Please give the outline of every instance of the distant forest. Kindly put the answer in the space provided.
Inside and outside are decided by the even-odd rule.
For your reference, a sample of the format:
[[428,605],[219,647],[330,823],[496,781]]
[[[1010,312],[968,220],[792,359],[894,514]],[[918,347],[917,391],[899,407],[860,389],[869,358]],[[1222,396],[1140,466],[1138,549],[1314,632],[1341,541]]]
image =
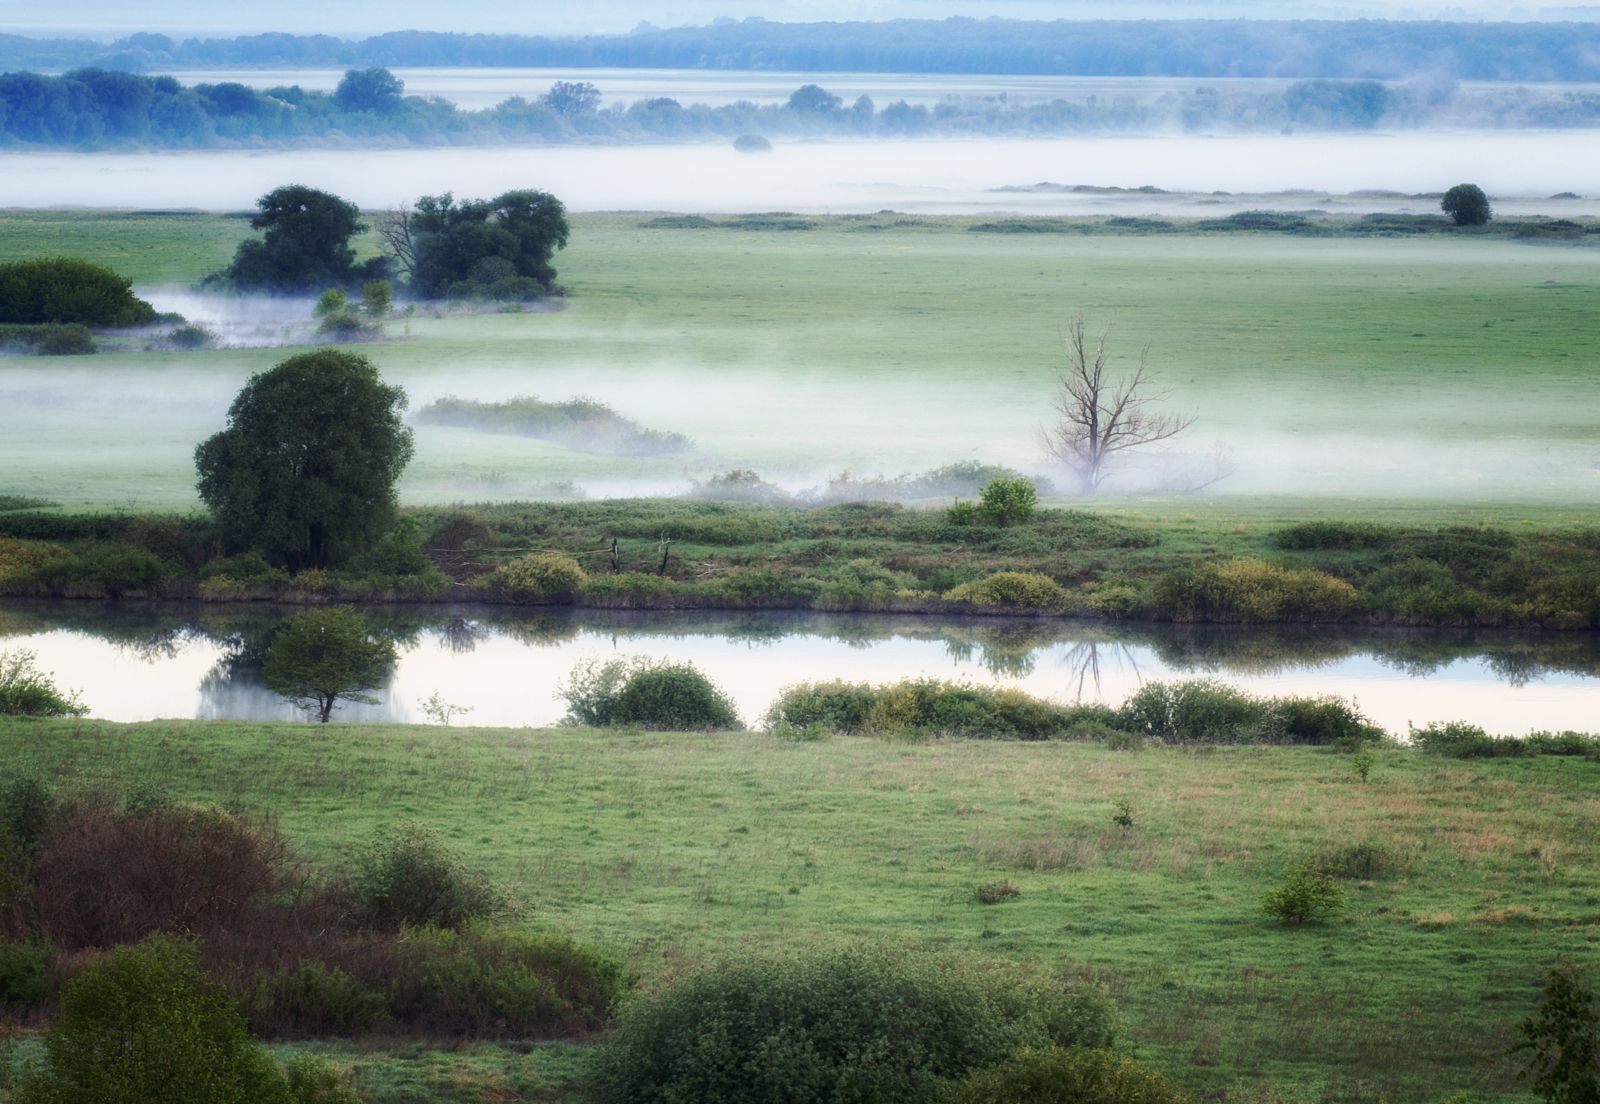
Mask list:
[[1176,130],[1200,133],[1401,128],[1427,125],[1600,127],[1600,93],[1504,86],[1464,88],[1451,81],[1382,82],[1314,79],[1264,87],[1195,88],[1139,95],[1091,95],[1031,102],[994,95],[953,96],[931,106],[898,100],[881,106],[864,94],[850,103],[817,84],[802,85],[782,103],[686,104],[662,96],[602,107],[600,92],[589,82],[559,81],[535,100],[516,96],[486,110],[464,110],[445,100],[404,95],[404,83],[384,67],[349,70],[332,93],[288,85],[258,90],[234,81],[183,85],[172,76],[150,76],[103,68],[75,69],[57,77],[26,72],[0,74],[0,148],[177,149],[253,147],[675,142],[733,140],[737,148],[758,151],[770,148],[769,138],[888,137],[1018,137]]
[[1522,23],[1212,20],[1043,22],[961,19],[791,24],[752,19],[670,29],[642,26],[630,34],[576,37],[397,32],[351,41],[320,35],[266,34],[233,38],[175,40],[158,34],[136,34],[113,43],[0,36],[0,69],[63,70],[88,66],[146,72],[185,68],[302,66],[325,67],[640,67],[852,72],[1036,74],[1096,76],[1255,77],[1401,80],[1421,74],[1436,78],[1531,82],[1600,80],[1600,23]]

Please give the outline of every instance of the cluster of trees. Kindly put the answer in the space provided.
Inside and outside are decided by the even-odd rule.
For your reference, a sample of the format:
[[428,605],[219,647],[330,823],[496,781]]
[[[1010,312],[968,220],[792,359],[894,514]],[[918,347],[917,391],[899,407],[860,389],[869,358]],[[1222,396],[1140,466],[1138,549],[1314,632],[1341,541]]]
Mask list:
[[230,266],[211,281],[244,290],[290,293],[334,289],[340,296],[319,304],[319,314],[335,322],[346,316],[343,289],[360,289],[366,315],[380,317],[388,311],[391,277],[402,277],[410,294],[425,298],[490,298],[502,301],[528,301],[556,291],[553,254],[567,244],[570,230],[564,206],[558,198],[539,190],[513,190],[487,200],[456,200],[452,193],[424,197],[385,216],[378,228],[387,253],[358,263],[351,239],[369,229],[356,205],[330,193],[299,184],[278,187],[260,198],[251,224],[263,237],[241,242]]
[[111,43],[0,37],[0,66],[54,69],[91,65],[146,71],[165,67],[374,66],[629,67],[828,71],[1207,77],[1332,77],[1400,79],[1422,71],[1473,80],[1600,81],[1600,23],[1520,23],[1371,21],[1171,20],[1028,21],[963,18],[844,23],[781,23],[752,18],[665,29],[642,25],[631,34],[560,37],[403,31],[349,41],[326,35],[262,34],[232,38],[176,40],[161,34],[136,34]]
[[931,105],[896,100],[881,107],[864,94],[848,104],[815,84],[799,88],[783,103],[686,104],[666,96],[601,107],[601,94],[591,82],[558,81],[537,100],[513,97],[491,108],[469,112],[441,99],[404,95],[404,83],[384,68],[350,69],[332,93],[287,86],[257,90],[235,82],[181,86],[172,76],[150,77],[103,69],[78,69],[56,77],[27,72],[0,74],[0,145],[87,148],[129,146],[202,148],[331,140],[438,145],[493,142],[646,141],[730,139],[744,134],[781,137],[1052,134],[1178,127],[1193,130],[1357,129],[1383,125],[1600,126],[1600,96],[1590,92],[1464,89],[1446,82],[1391,87],[1376,80],[1304,80],[1283,88],[1207,88],[1017,101],[1003,95],[951,97]]
[[134,296],[128,280],[101,266],[71,258],[46,258],[0,265],[0,324],[19,325],[76,324],[97,327],[120,327],[144,325],[157,321],[159,315],[149,303]]

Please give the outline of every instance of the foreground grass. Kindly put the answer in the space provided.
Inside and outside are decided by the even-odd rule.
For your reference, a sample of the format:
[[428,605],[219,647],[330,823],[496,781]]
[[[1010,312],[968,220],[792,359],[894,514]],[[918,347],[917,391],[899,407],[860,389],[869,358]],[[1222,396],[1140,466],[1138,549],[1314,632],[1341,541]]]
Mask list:
[[[307,857],[335,864],[376,826],[410,818],[428,823],[509,888],[528,923],[591,937],[623,953],[649,986],[696,962],[749,949],[859,938],[1016,963],[1099,981],[1116,997],[1138,1050],[1205,1098],[1434,1101],[1459,1090],[1483,1099],[1518,1095],[1506,1047],[1553,961],[1600,962],[1596,763],[1548,759],[1458,764],[1406,751],[1383,752],[1369,784],[1358,783],[1346,757],[1305,749],[1232,748],[1111,752],[1096,746],[937,741],[912,745],[853,738],[791,745],[763,736],[169,722],[144,724],[0,721],[0,762],[62,781],[105,781],[273,812]],[[570,1099],[583,1054],[571,1046],[434,1052],[413,1043],[333,1047],[356,1063],[374,1101]],[[1266,920],[1259,899],[1292,863],[1363,843],[1384,855],[1374,878],[1346,881],[1351,908],[1333,924],[1296,930]],[[1007,880],[1022,893],[989,907],[972,898],[978,884]],[[1112,825],[1118,801],[1128,801],[1135,826]]]

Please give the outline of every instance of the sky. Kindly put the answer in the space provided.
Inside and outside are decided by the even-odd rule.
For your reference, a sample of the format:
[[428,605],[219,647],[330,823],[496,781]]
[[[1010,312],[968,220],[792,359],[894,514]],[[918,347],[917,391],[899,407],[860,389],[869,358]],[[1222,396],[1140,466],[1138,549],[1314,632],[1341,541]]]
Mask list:
[[228,35],[274,31],[330,33],[346,37],[406,29],[560,34],[625,32],[645,20],[664,27],[709,22],[714,18],[755,16],[791,22],[840,19],[937,18],[953,15],[1038,19],[1232,17],[1268,18],[1355,17],[1498,19],[1600,18],[1600,0],[1229,0],[673,0],[619,0],[582,4],[561,0],[459,0],[447,5],[421,0],[348,0],[333,6],[322,0],[276,0],[272,5],[211,0],[152,0],[134,5],[122,0],[0,0],[0,33],[53,34],[107,38],[141,30],[180,35]]

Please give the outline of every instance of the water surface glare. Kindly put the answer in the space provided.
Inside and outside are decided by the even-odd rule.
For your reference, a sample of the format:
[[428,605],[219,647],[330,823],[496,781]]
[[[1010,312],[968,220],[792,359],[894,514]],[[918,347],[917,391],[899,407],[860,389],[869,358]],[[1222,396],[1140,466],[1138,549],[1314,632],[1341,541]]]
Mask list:
[[[473,708],[457,724],[545,727],[564,714],[558,687],[576,665],[587,660],[644,655],[694,663],[732,696],[745,722],[755,724],[782,688],[796,682],[832,679],[877,682],[924,676],[1014,687],[1054,700],[1119,703],[1145,681],[1210,676],[1258,694],[1331,695],[1355,699],[1367,714],[1395,733],[1430,721],[1464,719],[1506,735],[1542,729],[1593,729],[1600,710],[1600,641],[1590,634],[1532,636],[1459,632],[1237,629],[981,619],[949,620],[865,615],[695,613],[687,614],[391,608],[371,612],[374,629],[395,639],[400,660],[375,704],[342,706],[342,720],[427,723],[421,702],[436,693],[446,702]],[[80,691],[93,716],[121,722],[171,718],[278,720],[304,716],[262,685],[259,657],[284,611],[259,608],[181,607],[122,608],[81,603],[31,603],[0,607],[0,650],[31,649],[62,686]]]

